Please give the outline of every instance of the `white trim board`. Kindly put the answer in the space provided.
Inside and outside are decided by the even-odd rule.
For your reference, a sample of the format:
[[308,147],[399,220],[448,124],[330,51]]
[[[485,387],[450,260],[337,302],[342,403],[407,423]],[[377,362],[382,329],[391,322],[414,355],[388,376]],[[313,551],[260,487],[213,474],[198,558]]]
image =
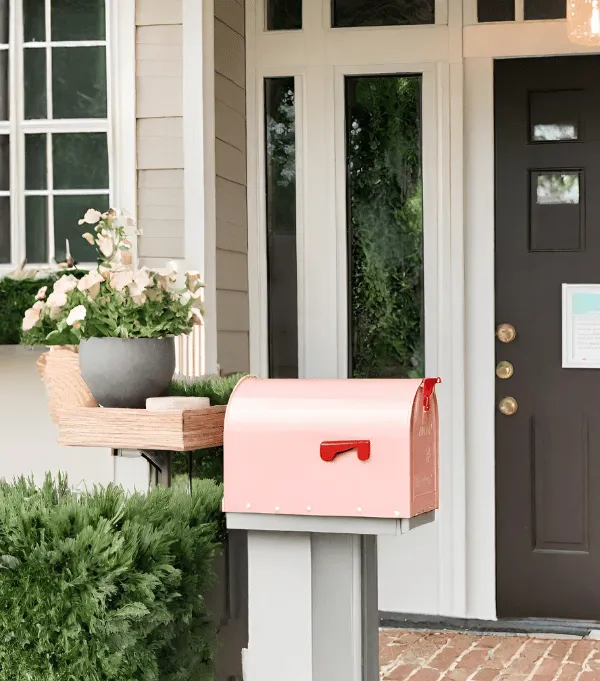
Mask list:
[[204,293],[205,323],[203,327],[203,343],[206,371],[214,374],[217,370],[216,228],[215,114],[214,35],[214,0],[183,0],[183,124],[184,146],[184,177],[185,269],[200,271],[205,284]]

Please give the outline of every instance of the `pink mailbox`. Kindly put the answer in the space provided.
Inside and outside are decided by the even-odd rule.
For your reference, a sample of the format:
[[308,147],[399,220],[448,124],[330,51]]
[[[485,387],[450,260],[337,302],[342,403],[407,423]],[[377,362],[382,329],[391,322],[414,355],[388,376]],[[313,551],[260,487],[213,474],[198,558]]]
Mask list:
[[310,379],[263,379],[247,377],[236,386],[228,406],[224,424],[225,480],[224,512],[236,513],[385,518],[409,518],[438,508],[438,414],[435,386],[439,379],[345,379],[332,380]]

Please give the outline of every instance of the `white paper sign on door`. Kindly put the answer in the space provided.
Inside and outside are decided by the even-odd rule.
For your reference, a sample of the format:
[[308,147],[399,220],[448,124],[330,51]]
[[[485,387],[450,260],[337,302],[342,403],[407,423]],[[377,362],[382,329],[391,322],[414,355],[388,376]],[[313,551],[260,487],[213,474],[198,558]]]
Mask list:
[[563,337],[563,368],[600,368],[600,285],[562,284]]

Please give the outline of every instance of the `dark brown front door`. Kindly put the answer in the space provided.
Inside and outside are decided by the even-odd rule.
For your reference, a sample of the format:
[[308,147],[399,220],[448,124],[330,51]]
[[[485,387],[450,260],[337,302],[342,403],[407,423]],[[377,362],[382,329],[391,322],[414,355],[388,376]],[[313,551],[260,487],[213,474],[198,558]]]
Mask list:
[[[495,66],[496,240],[496,324],[511,323],[517,332],[513,342],[496,342],[496,362],[509,361],[515,369],[511,378],[496,378],[496,484],[497,604],[499,616],[600,619],[600,369],[562,369],[562,283],[600,284],[600,56],[504,60]],[[514,397],[519,409],[512,415],[503,415],[498,408],[505,397]],[[514,409],[514,403],[504,403],[507,411]]]

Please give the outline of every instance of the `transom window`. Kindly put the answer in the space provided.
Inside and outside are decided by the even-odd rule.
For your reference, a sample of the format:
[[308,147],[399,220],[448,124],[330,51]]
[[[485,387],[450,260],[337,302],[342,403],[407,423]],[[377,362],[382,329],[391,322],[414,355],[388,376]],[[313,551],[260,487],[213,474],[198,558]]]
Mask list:
[[77,221],[89,206],[105,211],[110,205],[111,182],[109,147],[110,119],[108,100],[107,21],[108,4],[103,0],[0,0],[0,264],[21,262],[25,257],[30,265],[64,260],[68,242],[72,256],[79,262],[93,261],[93,250],[82,238]]

